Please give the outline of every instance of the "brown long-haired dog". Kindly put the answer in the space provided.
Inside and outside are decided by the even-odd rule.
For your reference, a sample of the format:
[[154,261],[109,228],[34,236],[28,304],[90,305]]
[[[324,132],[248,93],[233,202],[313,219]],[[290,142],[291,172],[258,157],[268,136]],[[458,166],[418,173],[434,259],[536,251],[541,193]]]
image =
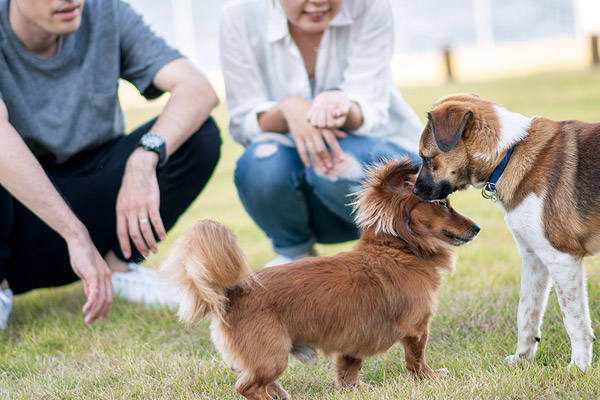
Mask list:
[[333,355],[337,384],[342,387],[359,386],[359,372],[365,358],[384,352],[400,340],[404,346],[407,370],[418,376],[436,376],[445,370],[432,371],[424,359],[430,321],[437,307],[436,291],[440,283],[442,270],[453,271],[456,257],[449,245],[461,245],[475,238],[480,227],[450,208],[447,201],[425,202],[411,192],[418,169],[403,159],[369,171],[363,190],[358,193],[355,205],[356,221],[364,232],[352,251],[329,257],[314,257],[252,273],[235,236],[230,230],[212,221],[201,221],[176,241],[162,267],[163,275],[178,287],[182,298],[179,311],[180,319],[189,323],[204,315],[211,320],[211,337],[223,358],[239,376],[236,386],[237,392],[249,399],[287,398],[287,394],[277,380],[286,368],[289,353],[306,363],[316,363],[318,348],[326,355]]

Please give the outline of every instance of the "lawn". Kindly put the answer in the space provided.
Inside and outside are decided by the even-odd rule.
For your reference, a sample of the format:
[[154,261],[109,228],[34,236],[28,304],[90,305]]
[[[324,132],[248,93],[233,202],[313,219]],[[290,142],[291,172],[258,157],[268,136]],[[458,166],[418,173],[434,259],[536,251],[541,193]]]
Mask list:
[[[536,360],[517,366],[509,366],[502,360],[516,349],[516,316],[519,289],[520,261],[515,244],[504,222],[501,209],[472,189],[452,195],[453,206],[479,223],[483,230],[474,242],[459,249],[457,272],[446,276],[439,294],[440,305],[432,326],[427,353],[429,366],[449,368],[450,376],[436,381],[415,381],[406,374],[402,346],[395,346],[387,353],[368,360],[362,370],[362,380],[372,386],[355,392],[339,391],[333,386],[333,371],[328,360],[322,358],[317,367],[306,367],[293,360],[280,380],[294,399],[495,399],[600,398],[600,366],[597,345],[594,350],[592,369],[587,373],[566,370],[571,350],[555,295],[551,295],[542,331],[542,340]],[[178,323],[174,315],[166,309],[151,309],[117,300],[107,320],[91,327],[84,325],[81,310],[84,298],[81,283],[65,287],[39,290],[17,297],[8,329],[0,334],[0,398],[91,399],[239,399],[233,388],[236,378],[209,343],[207,322],[187,328]],[[459,92],[475,92],[526,116],[541,115],[556,119],[600,120],[600,70],[573,72],[563,72],[477,83],[453,83],[439,86],[402,88],[402,94],[422,118],[434,101],[443,95]],[[253,267],[257,268],[273,257],[268,240],[247,216],[238,199],[232,178],[236,158],[242,149],[227,136],[225,107],[220,106],[213,114],[223,132],[222,160],[207,188],[171,231],[157,254],[147,260],[146,265],[158,266],[173,240],[200,219],[215,219],[231,227],[239,237]],[[586,259],[592,325],[597,334],[600,330],[600,259]],[[130,129],[155,115],[156,106],[126,110]],[[350,248],[352,243],[317,247],[320,254],[330,254]]]

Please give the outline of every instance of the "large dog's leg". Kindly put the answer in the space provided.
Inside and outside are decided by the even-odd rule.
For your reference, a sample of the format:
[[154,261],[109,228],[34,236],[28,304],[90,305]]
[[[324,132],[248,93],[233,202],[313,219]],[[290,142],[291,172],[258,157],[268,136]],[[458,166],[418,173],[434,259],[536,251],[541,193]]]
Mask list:
[[591,325],[586,286],[585,270],[581,259],[556,251],[554,255],[550,253],[546,264],[552,278],[559,302],[565,326],[571,341],[572,353],[570,366],[574,364],[584,371],[590,366],[592,354],[592,346],[595,339]]
[[[564,323],[572,344],[572,356],[571,363],[584,370],[589,366],[591,360],[593,337],[587,300],[585,276],[581,258],[557,250],[545,237],[542,220],[543,202],[541,198],[530,194],[519,207],[507,214],[506,221],[516,239],[523,262],[523,271],[521,295],[521,301],[519,305],[519,343],[516,354],[508,359],[514,362],[534,355],[537,344],[531,340],[532,333],[537,335],[547,297],[547,275],[549,274],[555,287],[563,316]],[[531,323],[529,329],[524,329],[529,320]],[[535,266],[545,265],[546,270]],[[532,323],[539,318],[539,323]],[[538,329],[533,330],[536,325]]]
[[505,358],[510,363],[514,363],[533,358],[537,350],[538,343],[541,339],[541,333],[540,329],[550,290],[550,276],[547,269],[536,256],[520,239],[518,235],[514,235],[518,245],[522,263],[521,287],[517,321],[518,327],[518,343],[516,353]]

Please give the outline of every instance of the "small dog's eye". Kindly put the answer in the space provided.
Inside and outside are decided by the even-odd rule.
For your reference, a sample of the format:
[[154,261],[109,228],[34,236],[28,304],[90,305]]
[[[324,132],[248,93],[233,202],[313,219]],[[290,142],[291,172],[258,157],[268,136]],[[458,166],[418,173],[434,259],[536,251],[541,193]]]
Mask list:
[[440,203],[443,207],[448,209],[449,207],[449,206],[448,202],[444,201],[441,201]]

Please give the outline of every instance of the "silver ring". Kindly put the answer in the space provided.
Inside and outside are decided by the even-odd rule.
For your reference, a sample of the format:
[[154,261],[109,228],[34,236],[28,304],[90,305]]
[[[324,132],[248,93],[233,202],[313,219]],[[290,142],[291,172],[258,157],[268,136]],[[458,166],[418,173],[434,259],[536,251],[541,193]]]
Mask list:
[[147,218],[142,218],[144,219],[140,219],[139,222],[141,224],[150,222],[149,221],[149,219]]

